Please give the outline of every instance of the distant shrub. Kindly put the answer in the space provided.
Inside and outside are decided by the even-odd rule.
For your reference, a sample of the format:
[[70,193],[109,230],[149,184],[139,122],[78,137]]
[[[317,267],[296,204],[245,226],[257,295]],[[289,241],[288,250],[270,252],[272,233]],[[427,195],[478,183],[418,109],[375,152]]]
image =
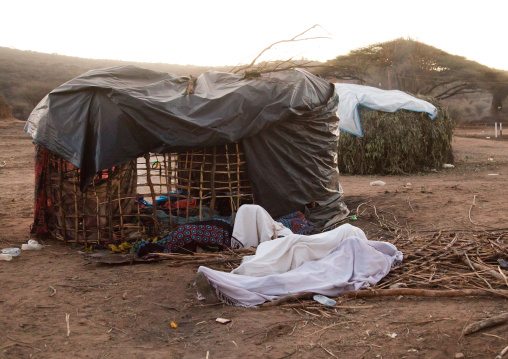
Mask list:
[[443,163],[453,163],[453,155],[451,143],[454,126],[454,122],[445,109],[435,100],[431,98],[420,97],[436,106],[438,110],[438,116],[432,121],[427,114],[403,110],[392,113],[370,110],[360,106],[359,111],[364,138],[360,138],[342,131],[340,135],[338,153],[339,170],[343,173],[364,175],[371,174],[401,174],[418,172],[441,167]]
[[13,117],[11,109],[11,107],[7,102],[3,96],[0,96],[0,119],[10,118]]
[[482,104],[476,104],[475,107],[476,113],[479,117],[480,116],[485,112],[485,106]]
[[459,120],[461,116],[461,109],[457,106],[449,106],[448,109],[448,115],[456,122],[460,122]]

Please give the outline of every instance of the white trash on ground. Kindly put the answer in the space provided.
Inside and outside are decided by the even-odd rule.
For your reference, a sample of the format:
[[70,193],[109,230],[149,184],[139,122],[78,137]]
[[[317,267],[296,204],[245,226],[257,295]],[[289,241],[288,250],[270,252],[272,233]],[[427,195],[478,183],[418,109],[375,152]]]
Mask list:
[[369,184],[372,186],[382,186],[386,185],[386,182],[379,180],[375,181],[374,181]]
[[44,247],[41,243],[40,245],[36,240],[30,240],[29,239],[28,244],[22,244],[21,250],[40,250]]
[[326,306],[332,306],[336,305],[336,301],[323,295],[314,295],[313,298],[316,301]]
[[1,260],[6,261],[11,261],[12,259],[12,255],[8,254],[2,254],[4,253],[0,254],[0,262]]
[[19,256],[21,251],[20,250],[19,248],[5,248],[1,250],[2,254],[9,254],[13,257]]

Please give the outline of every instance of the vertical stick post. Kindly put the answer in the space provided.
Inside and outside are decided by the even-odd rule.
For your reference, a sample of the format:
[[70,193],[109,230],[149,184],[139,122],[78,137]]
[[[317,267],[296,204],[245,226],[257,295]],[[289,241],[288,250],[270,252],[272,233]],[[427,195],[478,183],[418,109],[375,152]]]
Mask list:
[[79,240],[78,239],[79,222],[78,217],[78,204],[77,189],[76,182],[78,181],[79,177],[77,169],[73,169],[73,176],[74,196],[74,218],[75,224],[74,222],[75,243],[77,244]]
[[[65,243],[67,243],[66,222],[65,213],[63,205],[63,184],[64,180],[63,167],[63,159],[59,157],[58,161],[59,181],[58,187],[59,197],[59,201],[60,214],[62,221],[62,233],[64,240]],[[49,171],[48,169],[48,173],[50,173]],[[49,159],[48,162],[49,164]]]
[[172,221],[171,204],[170,197],[171,187],[171,183],[169,171],[168,167],[172,166],[171,159],[171,154],[167,154],[169,155],[164,154],[164,163],[166,182],[166,194],[168,198],[169,218],[170,229],[171,227],[172,229]]
[[194,151],[191,151],[190,163],[188,176],[187,191],[186,210],[186,222],[190,221],[189,220],[189,209],[190,203],[192,196],[191,197],[192,185],[191,187],[192,181],[193,162],[194,158]]
[[108,220],[109,240],[113,240],[113,216],[112,195],[112,185],[111,181],[112,171],[110,167],[107,171],[108,176],[107,181],[107,208]]
[[210,209],[209,220],[213,219],[213,217],[215,206],[216,197],[215,184],[216,161],[216,148],[214,145],[212,148],[212,158],[211,179],[211,196]]
[[151,177],[151,176],[150,154],[151,153],[148,153],[144,155],[145,159],[146,167],[147,182],[149,186],[151,194],[152,199],[153,217],[154,221],[157,221],[157,207],[156,202],[155,193]]

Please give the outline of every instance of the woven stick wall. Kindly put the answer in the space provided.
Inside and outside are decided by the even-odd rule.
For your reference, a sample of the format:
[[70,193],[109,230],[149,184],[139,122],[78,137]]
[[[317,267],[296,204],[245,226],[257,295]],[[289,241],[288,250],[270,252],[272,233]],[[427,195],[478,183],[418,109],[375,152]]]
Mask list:
[[153,236],[168,233],[179,224],[221,218],[233,223],[236,212],[241,204],[254,202],[249,180],[247,174],[245,157],[240,143],[177,153],[148,154],[133,161],[98,173],[86,192],[82,193],[79,188],[79,169],[58,157],[51,155],[47,164],[48,221],[53,236],[66,242],[89,244],[106,244],[119,241],[134,241],[143,236]]

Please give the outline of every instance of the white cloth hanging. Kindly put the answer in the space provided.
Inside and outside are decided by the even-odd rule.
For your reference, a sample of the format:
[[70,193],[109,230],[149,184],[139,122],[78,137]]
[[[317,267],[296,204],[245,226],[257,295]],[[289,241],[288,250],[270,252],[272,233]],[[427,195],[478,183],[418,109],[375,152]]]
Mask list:
[[336,91],[339,96],[339,105],[337,111],[337,115],[339,118],[339,128],[362,138],[363,134],[358,109],[359,105],[375,110],[387,112],[395,112],[402,109],[418,112],[426,112],[432,120],[437,116],[438,112],[435,106],[428,102],[417,98],[399,90],[384,90],[368,86],[353,84],[336,83],[335,86]]

